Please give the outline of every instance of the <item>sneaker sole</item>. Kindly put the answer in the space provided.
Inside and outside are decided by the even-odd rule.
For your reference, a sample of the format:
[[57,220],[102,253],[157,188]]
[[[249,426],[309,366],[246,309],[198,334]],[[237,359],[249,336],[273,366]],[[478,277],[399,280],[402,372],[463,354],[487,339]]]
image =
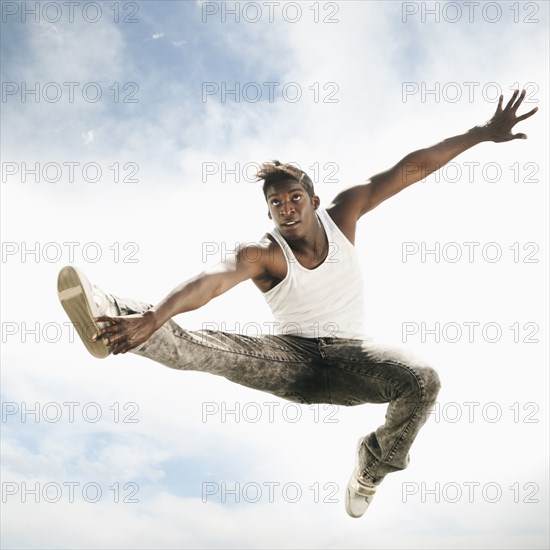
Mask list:
[[355,493],[351,488],[351,484],[355,478],[355,473],[357,469],[358,463],[358,454],[362,441],[361,437],[356,445],[355,461],[354,468],[346,489],[345,508],[348,515],[354,518],[362,517],[361,516],[354,514],[351,509],[352,496],[352,492]]
[[97,341],[92,340],[92,336],[97,333],[100,327],[94,320],[99,314],[93,298],[91,286],[86,277],[77,268],[70,266],[66,266],[59,272],[57,285],[59,300],[82,341],[89,352],[96,358],[106,358],[111,352],[101,339]]

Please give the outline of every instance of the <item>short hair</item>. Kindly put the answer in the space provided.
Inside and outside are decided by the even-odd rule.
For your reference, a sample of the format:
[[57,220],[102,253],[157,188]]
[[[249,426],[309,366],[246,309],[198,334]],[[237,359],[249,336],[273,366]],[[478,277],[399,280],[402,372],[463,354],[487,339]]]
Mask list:
[[263,190],[264,196],[267,201],[267,190],[269,186],[277,184],[284,181],[292,180],[301,184],[310,197],[313,197],[315,193],[313,183],[310,177],[302,170],[290,164],[283,164],[277,160],[264,162],[261,166],[256,175],[256,181],[263,180]]

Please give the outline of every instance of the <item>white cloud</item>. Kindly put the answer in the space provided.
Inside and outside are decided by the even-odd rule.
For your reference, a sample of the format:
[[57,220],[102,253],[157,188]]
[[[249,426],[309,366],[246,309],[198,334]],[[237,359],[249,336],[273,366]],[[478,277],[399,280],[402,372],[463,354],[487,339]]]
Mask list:
[[93,130],[88,130],[82,133],[82,138],[85,144],[87,145],[91,144],[94,140],[94,134]]

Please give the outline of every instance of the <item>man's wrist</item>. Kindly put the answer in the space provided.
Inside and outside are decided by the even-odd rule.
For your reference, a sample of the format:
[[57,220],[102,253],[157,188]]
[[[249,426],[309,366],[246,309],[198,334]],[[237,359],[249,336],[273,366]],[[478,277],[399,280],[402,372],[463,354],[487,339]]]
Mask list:
[[153,309],[150,309],[143,313],[144,318],[150,321],[153,326],[155,331],[159,329],[164,323],[160,317],[158,311],[157,311]]
[[470,138],[474,140],[476,144],[487,141],[492,141],[490,134],[486,126],[475,126],[468,130],[467,134]]

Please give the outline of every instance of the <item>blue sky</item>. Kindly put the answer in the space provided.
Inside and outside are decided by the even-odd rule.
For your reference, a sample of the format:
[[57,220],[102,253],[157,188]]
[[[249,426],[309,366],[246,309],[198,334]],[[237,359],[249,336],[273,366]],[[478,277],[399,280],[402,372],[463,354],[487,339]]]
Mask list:
[[[56,2],[35,21],[21,2],[2,2],[1,70],[2,236],[2,483],[2,547],[13,548],[540,548],[548,547],[548,116],[548,4],[497,2],[501,17],[478,7],[470,22],[463,2],[300,2],[301,15],[295,23],[292,2],[275,6],[271,23],[266,2],[251,2],[249,8],[263,10],[257,23],[239,2],[240,21],[223,20],[221,3],[177,1],[99,3],[101,16],[94,24],[81,15],[86,3],[77,4],[72,22],[64,4]],[[295,162],[312,174],[324,207],[337,192],[393,165],[408,152],[463,132],[492,117],[497,88],[508,98],[515,83],[526,85],[529,95],[520,113],[539,105],[539,114],[515,127],[530,138],[503,144],[483,143],[458,157],[451,170],[418,183],[374,210],[359,223],[357,246],[365,276],[368,330],[376,339],[404,345],[436,366],[443,381],[439,407],[414,444],[409,469],[387,477],[367,516],[355,522],[344,514],[343,491],[353,465],[355,440],[383,423],[385,406],[371,405],[328,411],[302,406],[296,423],[283,400],[201,373],[174,371],[132,355],[98,361],[89,356],[71,332],[54,290],[57,273],[68,262],[81,267],[95,283],[115,294],[155,302],[239,242],[257,240],[270,226],[260,189],[241,168],[273,158]],[[252,320],[263,327],[272,320],[266,305],[252,284],[245,283],[204,307],[176,319],[188,329],[207,323],[240,328]],[[71,503],[66,490],[58,502],[22,500],[21,485],[78,483],[77,496]],[[263,91],[258,101],[202,94],[205,85]],[[257,504],[221,497],[221,487],[263,491]],[[438,261],[415,253],[403,260],[404,245],[444,250]],[[96,504],[80,497],[86,482],[101,487],[103,496]],[[60,98],[24,96],[21,89],[37,84]],[[238,416],[203,415],[207,406],[239,410]],[[114,502],[115,484],[124,501],[136,483],[139,502]],[[419,330],[445,325],[439,344]],[[220,491],[203,503],[204,483],[218,484]],[[302,498],[293,504],[282,488],[300,487]],[[86,101],[81,90],[103,93],[97,102]],[[258,422],[248,421],[242,410],[261,410]],[[21,177],[24,166],[33,169],[38,162],[39,176]],[[440,502],[421,492],[439,485]],[[458,22],[449,22],[457,5],[464,11]],[[489,502],[495,486],[503,492],[498,502]],[[58,408],[63,412],[54,422],[44,417]],[[495,326],[503,332],[497,342],[490,342]],[[420,329],[404,340],[404,326]],[[476,325],[474,342],[468,341],[467,328]],[[470,263],[467,243],[478,243]],[[276,83],[274,101],[269,101],[269,83]],[[439,23],[424,12],[439,9]],[[22,411],[38,407],[38,420]],[[302,91],[299,101],[281,92]],[[469,503],[467,489],[476,486],[475,498]],[[464,496],[451,503],[457,485]],[[494,251],[502,253],[499,261],[488,261]],[[470,423],[468,403],[477,403]],[[403,96],[404,85],[419,92]],[[457,325],[464,335],[452,342]]]

